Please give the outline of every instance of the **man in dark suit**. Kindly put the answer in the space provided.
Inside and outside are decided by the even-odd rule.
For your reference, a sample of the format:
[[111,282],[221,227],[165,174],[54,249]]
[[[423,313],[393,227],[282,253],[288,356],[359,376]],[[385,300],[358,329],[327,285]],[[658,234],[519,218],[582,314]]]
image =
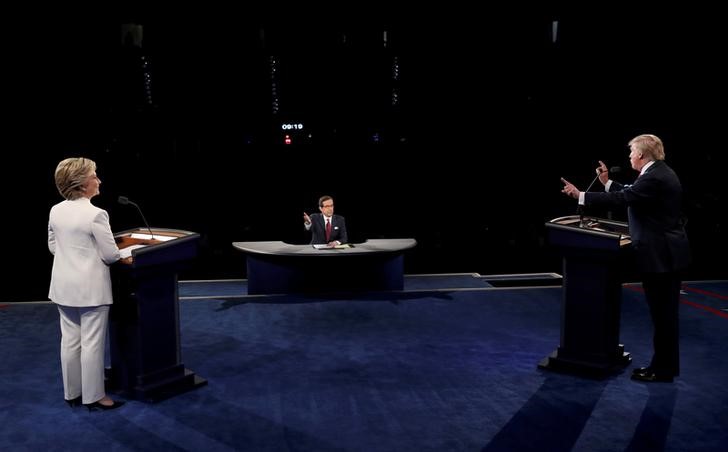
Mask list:
[[332,197],[327,195],[321,197],[318,202],[320,213],[309,215],[304,212],[304,226],[306,230],[312,232],[312,237],[311,244],[327,244],[332,247],[338,245],[344,244],[348,242],[346,226],[344,217],[338,215],[334,215],[334,202]]
[[642,283],[654,327],[653,345],[654,352],[650,365],[633,370],[632,379],[651,382],[656,381],[672,382],[679,373],[678,309],[681,282],[679,272],[688,265],[690,258],[689,245],[681,215],[682,188],[677,175],[664,161],[665,155],[662,141],[655,135],[646,134],[637,136],[629,142],[630,152],[629,157],[632,168],[640,173],[633,185],[625,185],[609,180],[606,166],[601,160],[597,171],[600,181],[605,187],[605,192],[581,192],[572,184],[562,178],[564,185],[562,192],[578,200],[580,205],[590,205],[627,206],[629,228],[638,269],[642,275]]

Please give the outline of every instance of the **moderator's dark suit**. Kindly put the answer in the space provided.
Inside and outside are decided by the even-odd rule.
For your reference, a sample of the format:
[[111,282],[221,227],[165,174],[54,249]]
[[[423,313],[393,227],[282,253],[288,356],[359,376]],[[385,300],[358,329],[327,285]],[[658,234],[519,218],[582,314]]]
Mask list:
[[[328,243],[326,239],[325,222],[324,214],[318,213],[310,215],[312,237],[311,244],[324,244]],[[331,222],[332,226],[331,235],[328,241],[338,241],[342,243],[348,243],[348,239],[345,221],[344,217],[337,215],[333,215]]]
[[655,161],[631,186],[612,182],[609,192],[585,192],[585,202],[586,206],[595,204],[618,206],[627,205],[629,227],[637,268],[643,275],[643,286],[654,326],[654,354],[650,366],[655,373],[675,376],[679,374],[678,315],[680,283],[679,271],[688,265],[690,258],[689,245],[681,216],[682,189],[677,174],[663,161]]

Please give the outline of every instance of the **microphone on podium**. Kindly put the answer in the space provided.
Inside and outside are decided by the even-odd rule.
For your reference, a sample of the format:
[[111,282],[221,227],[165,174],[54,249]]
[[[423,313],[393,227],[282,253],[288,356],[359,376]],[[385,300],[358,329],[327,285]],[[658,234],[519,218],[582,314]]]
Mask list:
[[[586,192],[588,192],[594,184],[597,181],[599,177],[604,171],[600,169],[596,176],[589,185],[585,191]],[[608,172],[614,174],[614,173],[618,173],[621,171],[621,167],[617,166],[613,166],[608,169]]]
[[118,203],[122,205],[133,205],[139,212],[146,226],[150,233],[152,239],[154,239],[153,233],[150,227],[139,206],[134,202],[130,201],[127,197],[123,196],[119,196],[118,199]]
[[[585,191],[586,193],[590,190],[601,174],[605,171],[600,168],[596,176],[591,182]],[[577,211],[580,217],[580,223],[583,227],[584,222],[583,217],[584,219],[584,206],[580,205],[577,207]],[[613,166],[608,169],[608,173],[618,173],[621,171],[621,167],[617,166]]]

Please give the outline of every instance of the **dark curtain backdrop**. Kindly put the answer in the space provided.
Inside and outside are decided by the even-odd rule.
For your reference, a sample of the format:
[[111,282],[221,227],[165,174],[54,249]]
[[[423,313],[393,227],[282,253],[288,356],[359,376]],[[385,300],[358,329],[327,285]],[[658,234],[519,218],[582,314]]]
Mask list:
[[[414,237],[420,244],[404,259],[407,273],[455,272],[506,273],[560,271],[560,262],[544,242],[544,221],[575,212],[575,204],[560,193],[560,175],[585,188],[599,159],[624,168],[618,179],[632,181],[635,175],[629,168],[627,140],[640,133],[655,133],[665,140],[667,161],[679,173],[685,188],[685,210],[696,259],[688,278],[727,278],[725,267],[718,265],[726,251],[726,199],[722,173],[725,163],[722,129],[726,74],[719,62],[726,50],[718,16],[705,11],[622,8],[587,13],[549,6],[525,7],[507,11],[429,11],[415,21],[379,14],[365,25],[349,20],[243,17],[212,10],[175,17],[143,15],[71,21],[34,17],[9,23],[10,39],[6,41],[8,133],[5,140],[8,207],[3,224],[9,267],[5,300],[45,300],[51,261],[45,245],[48,208],[60,200],[53,184],[53,168],[62,157],[85,155],[98,161],[102,195],[93,201],[109,211],[115,231],[143,224],[134,209],[114,202],[122,194],[139,203],[151,225],[201,232],[201,257],[182,278],[245,278],[244,258],[232,250],[232,241],[274,240],[306,244],[301,212],[314,212],[320,194],[335,196],[336,212],[347,217],[351,239]],[[123,23],[137,23],[144,29],[141,48],[121,32]],[[303,130],[281,130],[283,123],[303,124]],[[624,212],[592,212],[623,219]],[[293,143],[282,144],[288,131]]]

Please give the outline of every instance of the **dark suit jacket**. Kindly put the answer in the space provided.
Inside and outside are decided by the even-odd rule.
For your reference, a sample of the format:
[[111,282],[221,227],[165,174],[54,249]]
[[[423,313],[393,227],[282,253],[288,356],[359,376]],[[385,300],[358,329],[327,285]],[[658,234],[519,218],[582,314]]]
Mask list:
[[[326,244],[325,221],[323,214],[319,213],[310,215],[311,223],[311,229],[312,237],[311,244]],[[342,243],[348,243],[348,239],[344,217],[337,215],[333,215],[331,220],[332,228],[330,239],[329,241],[338,241]]]
[[663,161],[656,161],[631,185],[624,185],[614,182],[610,185],[610,192],[586,192],[585,197],[585,205],[596,205],[627,206],[629,228],[638,269],[643,272],[660,273],[680,270],[688,265],[690,258],[689,244],[681,216],[681,206],[682,190],[680,182],[674,171]]

